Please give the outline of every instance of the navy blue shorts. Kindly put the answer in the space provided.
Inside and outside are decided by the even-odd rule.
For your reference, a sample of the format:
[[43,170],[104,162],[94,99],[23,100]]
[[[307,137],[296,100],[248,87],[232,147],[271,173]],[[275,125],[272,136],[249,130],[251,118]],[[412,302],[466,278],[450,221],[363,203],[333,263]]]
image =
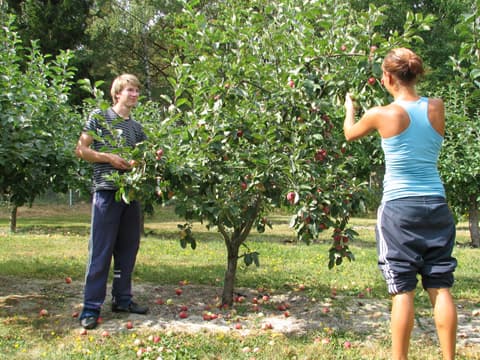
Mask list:
[[421,274],[423,289],[434,288],[449,288],[453,286],[454,278],[453,273],[457,265],[457,261],[452,255],[455,240],[456,230],[453,216],[444,198],[436,196],[419,196],[397,199],[383,203],[379,206],[376,230],[378,261],[378,265],[387,283],[389,293],[393,295],[414,290],[417,285],[417,274]]

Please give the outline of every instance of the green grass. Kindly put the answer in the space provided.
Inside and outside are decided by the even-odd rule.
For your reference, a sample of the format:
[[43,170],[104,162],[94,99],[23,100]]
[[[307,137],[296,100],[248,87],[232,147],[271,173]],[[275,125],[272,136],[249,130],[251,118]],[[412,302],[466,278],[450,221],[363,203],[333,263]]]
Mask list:
[[[17,234],[8,233],[8,211],[0,208],[0,277],[6,281],[0,291],[0,358],[37,359],[135,359],[140,348],[150,347],[152,351],[141,355],[145,359],[212,359],[386,359],[389,355],[389,334],[372,337],[354,329],[331,332],[328,328],[287,335],[267,332],[244,336],[234,332],[185,334],[170,330],[142,329],[133,332],[121,331],[107,338],[94,333],[79,337],[77,323],[68,318],[70,298],[78,295],[60,283],[65,276],[83,279],[86,261],[90,216],[88,206],[70,207],[41,205],[19,211]],[[261,267],[245,267],[241,262],[237,275],[236,287],[250,289],[265,288],[276,294],[295,292],[302,283],[307,289],[301,294],[314,301],[328,297],[334,287],[343,297],[335,306],[346,308],[360,293],[371,288],[370,298],[388,301],[385,285],[377,268],[374,234],[375,219],[353,219],[352,223],[361,236],[351,245],[356,260],[331,270],[327,270],[328,238],[323,238],[311,245],[293,242],[295,236],[288,227],[288,217],[280,214],[271,217],[275,227],[260,235],[252,232],[248,246],[260,253]],[[217,233],[208,231],[198,223],[193,226],[199,244],[196,250],[181,248],[178,241],[176,226],[179,221],[169,209],[162,208],[152,217],[146,217],[146,229],[148,236],[143,238],[135,272],[135,283],[159,287],[173,287],[186,278],[191,284],[215,287],[222,286],[226,260],[225,246]],[[478,274],[480,270],[480,251],[459,245],[454,252],[459,262],[453,294],[467,314],[480,307],[480,289],[478,285]],[[411,349],[411,359],[438,359],[438,345],[430,339],[413,337]],[[426,293],[418,290],[416,297],[417,314],[431,316]],[[22,291],[22,283],[26,286],[35,280],[47,284],[36,293]],[[479,353],[467,347],[459,349],[459,359],[476,359]],[[38,310],[46,305],[58,310],[55,316],[38,318]],[[467,244],[468,236],[464,224],[459,224],[458,243]],[[14,307],[26,302],[25,297],[29,297],[30,308],[16,312]],[[350,349],[345,349],[343,345],[346,340],[357,344]],[[322,344],[315,340],[330,337],[330,344]],[[151,336],[159,334],[159,343],[152,343]]]

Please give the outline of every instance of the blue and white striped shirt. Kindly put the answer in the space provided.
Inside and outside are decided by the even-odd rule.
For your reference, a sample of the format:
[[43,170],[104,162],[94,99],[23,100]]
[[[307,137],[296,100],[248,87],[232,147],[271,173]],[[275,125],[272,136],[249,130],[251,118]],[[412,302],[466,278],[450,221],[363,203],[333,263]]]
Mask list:
[[[124,119],[114,112],[112,108],[110,108],[104,112],[99,109],[95,110],[91,113],[83,130],[94,138],[92,145],[93,150],[101,152],[116,153],[122,157],[122,148],[133,148],[139,143],[145,140],[146,136],[140,123],[130,118]],[[113,182],[105,178],[117,170],[110,163],[93,163],[93,191],[104,190],[118,190]]]

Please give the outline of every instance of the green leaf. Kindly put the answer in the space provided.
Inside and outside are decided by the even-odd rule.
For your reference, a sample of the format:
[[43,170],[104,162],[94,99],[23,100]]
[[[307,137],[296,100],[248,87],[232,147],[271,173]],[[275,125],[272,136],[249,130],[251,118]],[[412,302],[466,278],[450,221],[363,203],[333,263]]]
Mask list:
[[246,266],[247,266],[251,265],[253,260],[251,254],[252,253],[247,253],[245,254],[244,255],[244,262]]
[[259,257],[259,253],[257,252],[253,252],[252,255],[253,261],[258,268],[260,266]]
[[187,245],[187,241],[186,238],[181,238],[180,240],[180,244],[183,249],[185,249]]

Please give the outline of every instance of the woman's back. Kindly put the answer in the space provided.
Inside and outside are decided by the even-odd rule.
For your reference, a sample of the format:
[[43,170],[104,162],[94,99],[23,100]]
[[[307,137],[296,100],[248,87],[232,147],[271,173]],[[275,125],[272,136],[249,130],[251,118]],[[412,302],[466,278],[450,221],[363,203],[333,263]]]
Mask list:
[[[445,193],[437,168],[438,156],[444,139],[433,126],[429,118],[429,99],[422,97],[415,101],[398,100],[394,102],[399,112],[398,119],[389,118],[388,130],[400,128],[398,132],[390,131],[390,136],[386,137],[382,135],[382,146],[385,156],[386,170],[384,180],[384,193],[383,200],[386,201],[409,196],[421,196],[436,195],[444,197]],[[405,115],[409,121],[404,121]],[[389,132],[384,129],[383,134]]]

